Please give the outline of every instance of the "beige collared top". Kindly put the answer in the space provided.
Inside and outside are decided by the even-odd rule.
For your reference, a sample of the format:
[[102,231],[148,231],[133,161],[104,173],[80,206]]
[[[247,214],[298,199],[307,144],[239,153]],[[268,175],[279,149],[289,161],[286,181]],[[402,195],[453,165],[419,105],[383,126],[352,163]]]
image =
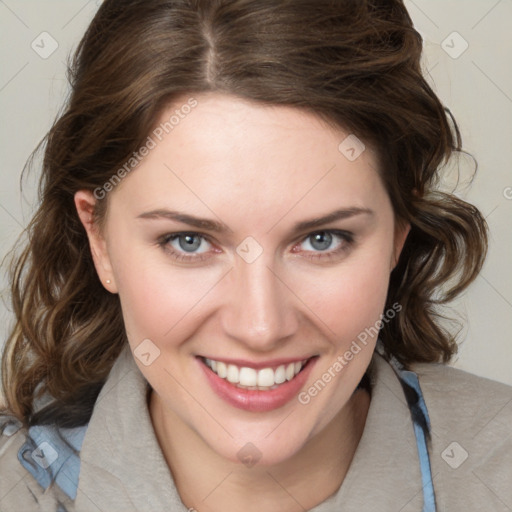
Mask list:
[[[9,436],[0,434],[0,512],[56,512],[59,499],[67,512],[185,512],[190,509],[181,501],[155,435],[147,405],[147,384],[127,346],[115,364],[97,400],[81,450],[81,466],[77,497],[74,503],[57,488],[50,488],[46,493],[18,461],[17,453],[26,438],[22,429]],[[412,368],[418,375],[432,424],[432,442],[430,456],[438,512],[453,511],[512,512],[512,387],[439,364],[416,364]],[[377,511],[404,512],[421,511],[423,500],[418,455],[411,417],[400,383],[391,367],[382,357],[375,353],[371,364],[372,398],[363,434],[348,472],[339,490],[327,500],[314,508],[313,512],[373,512]],[[203,512],[196,503],[196,511]]]

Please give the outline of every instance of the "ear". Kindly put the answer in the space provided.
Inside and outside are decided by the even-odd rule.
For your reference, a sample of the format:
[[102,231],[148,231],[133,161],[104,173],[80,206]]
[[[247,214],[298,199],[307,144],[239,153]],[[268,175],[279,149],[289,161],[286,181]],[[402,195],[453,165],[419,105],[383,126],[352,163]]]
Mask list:
[[393,255],[392,255],[390,271],[394,269],[398,263],[399,259],[401,253],[406,240],[411,228],[410,223],[405,221],[397,220],[395,224],[394,240]]
[[117,288],[112,269],[106,241],[97,223],[94,219],[94,209],[97,201],[92,192],[85,190],[81,190],[75,193],[74,200],[79,218],[85,229],[87,234],[94,263],[99,278],[105,288],[112,293],[117,293]]

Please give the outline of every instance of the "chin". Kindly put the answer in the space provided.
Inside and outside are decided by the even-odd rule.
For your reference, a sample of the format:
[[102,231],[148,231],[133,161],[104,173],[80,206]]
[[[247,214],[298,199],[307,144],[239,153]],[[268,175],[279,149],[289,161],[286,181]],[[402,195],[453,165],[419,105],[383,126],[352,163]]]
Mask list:
[[232,463],[239,464],[248,468],[256,467],[270,467],[279,465],[288,461],[306,445],[308,439],[307,435],[297,433],[291,439],[289,429],[286,432],[286,443],[284,443],[282,438],[271,439],[262,437],[252,440],[248,437],[243,440],[239,439],[222,445],[214,444],[209,446],[221,457]]

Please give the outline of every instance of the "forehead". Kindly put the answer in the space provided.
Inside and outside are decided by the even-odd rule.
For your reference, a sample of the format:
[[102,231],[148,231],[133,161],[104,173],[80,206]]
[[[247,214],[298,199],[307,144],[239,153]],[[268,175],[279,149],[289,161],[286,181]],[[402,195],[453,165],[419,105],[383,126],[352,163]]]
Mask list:
[[[157,124],[158,135],[167,140],[169,148],[172,144],[177,151],[185,138],[188,146],[193,149],[198,158],[203,155],[210,159],[217,156],[226,161],[226,150],[230,151],[229,156],[230,162],[241,155],[252,154],[252,160],[259,158],[266,161],[284,156],[290,159],[296,154],[302,158],[308,154],[317,161],[322,154],[326,158],[339,157],[341,142],[350,134],[345,129],[331,127],[319,117],[305,110],[283,105],[266,105],[230,95],[215,93],[206,93],[194,97],[195,105],[193,109],[186,107],[191,98],[183,97],[177,100],[160,114]],[[272,154],[257,154],[258,149],[272,149]],[[350,139],[358,144],[353,134]],[[182,110],[186,115],[177,116]],[[168,126],[171,119],[173,126]]]
[[371,147],[363,148],[362,143],[347,131],[330,127],[315,115],[292,107],[262,105],[231,96],[208,93],[194,96],[194,108],[182,108],[190,104],[190,96],[184,96],[162,111],[150,135],[153,147],[137,167],[119,187],[126,201],[140,209],[171,207],[175,209],[193,208],[194,212],[204,214],[209,210],[226,212],[226,207],[232,205],[236,208],[226,213],[239,218],[254,217],[279,216],[298,202],[312,215],[324,213],[326,208],[351,207],[367,207],[371,199],[383,191],[376,168],[376,159]]

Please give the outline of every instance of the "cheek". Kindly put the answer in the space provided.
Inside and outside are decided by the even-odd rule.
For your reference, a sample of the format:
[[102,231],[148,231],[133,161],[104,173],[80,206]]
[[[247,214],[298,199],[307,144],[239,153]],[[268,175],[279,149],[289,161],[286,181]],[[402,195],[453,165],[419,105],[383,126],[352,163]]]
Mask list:
[[379,250],[358,253],[337,268],[310,276],[304,281],[298,294],[302,297],[309,297],[306,303],[319,319],[316,323],[321,323],[328,327],[327,337],[335,337],[348,344],[367,328],[375,324],[383,312],[387,295],[389,280],[389,258],[385,258],[385,248],[381,245]]
[[196,318],[201,300],[215,284],[217,274],[202,268],[192,272],[190,269],[174,267],[166,261],[165,253],[158,248],[124,251],[120,244],[118,251],[114,251],[114,259],[115,276],[127,333],[131,345],[135,346],[147,337],[159,345],[165,340],[179,339],[187,335],[181,330]]
[[347,335],[351,340],[357,338],[359,334],[373,325],[380,317],[383,311],[387,294],[389,277],[387,270],[387,266],[377,265],[371,269],[365,267],[358,273],[351,273],[347,280],[346,285],[340,293],[339,302],[342,305],[339,311],[335,332],[348,329]]

